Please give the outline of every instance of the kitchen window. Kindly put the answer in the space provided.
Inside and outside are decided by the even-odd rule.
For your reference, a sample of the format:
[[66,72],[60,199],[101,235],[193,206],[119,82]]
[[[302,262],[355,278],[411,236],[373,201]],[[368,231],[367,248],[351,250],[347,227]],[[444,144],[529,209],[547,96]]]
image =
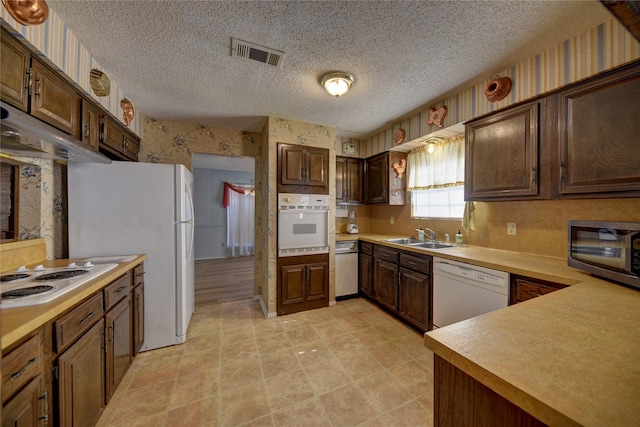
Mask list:
[[440,143],[427,145],[412,151],[407,155],[408,169],[408,189],[411,193],[412,218],[462,218],[465,206],[464,195],[464,136],[460,135]]

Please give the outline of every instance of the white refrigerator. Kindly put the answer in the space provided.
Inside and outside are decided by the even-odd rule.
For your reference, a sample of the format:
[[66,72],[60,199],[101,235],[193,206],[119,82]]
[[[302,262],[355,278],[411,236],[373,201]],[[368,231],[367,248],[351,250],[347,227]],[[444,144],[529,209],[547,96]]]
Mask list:
[[144,312],[144,342],[142,351],[183,343],[194,307],[194,258],[193,177],[190,171],[182,165],[175,165],[128,162],[114,162],[110,164],[80,163],[68,162],[68,228],[70,257],[76,258],[137,254],[148,254],[144,264],[145,273]]

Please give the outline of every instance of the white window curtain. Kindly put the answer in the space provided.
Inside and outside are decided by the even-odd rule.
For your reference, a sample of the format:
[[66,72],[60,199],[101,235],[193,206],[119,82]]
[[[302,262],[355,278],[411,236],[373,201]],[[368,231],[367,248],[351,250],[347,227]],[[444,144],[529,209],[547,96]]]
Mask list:
[[224,196],[224,206],[226,207],[227,219],[227,227],[226,252],[227,256],[246,256],[254,254],[254,234],[255,192],[254,186],[225,183]]
[[[417,149],[410,152],[407,157],[408,168],[407,179],[408,191],[417,190],[425,190],[464,185],[464,163],[465,145],[464,134],[439,144],[434,144],[432,153],[429,153],[429,145]],[[462,226],[465,231],[475,231],[475,207],[473,202],[466,202],[463,215]]]
[[464,136],[449,139],[446,143],[435,144],[433,153],[429,154],[429,145],[411,151],[408,155],[407,159],[408,167],[408,190],[427,190],[429,189],[463,185],[464,183]]

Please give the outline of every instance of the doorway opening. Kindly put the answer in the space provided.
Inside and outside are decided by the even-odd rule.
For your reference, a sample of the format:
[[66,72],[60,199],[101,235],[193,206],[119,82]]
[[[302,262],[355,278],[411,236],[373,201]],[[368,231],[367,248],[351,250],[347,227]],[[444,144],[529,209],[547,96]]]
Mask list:
[[255,209],[252,209],[255,181],[255,159],[251,157],[227,156],[193,153],[195,232],[195,304],[201,305],[252,298],[254,294],[254,258],[253,254],[254,240]]

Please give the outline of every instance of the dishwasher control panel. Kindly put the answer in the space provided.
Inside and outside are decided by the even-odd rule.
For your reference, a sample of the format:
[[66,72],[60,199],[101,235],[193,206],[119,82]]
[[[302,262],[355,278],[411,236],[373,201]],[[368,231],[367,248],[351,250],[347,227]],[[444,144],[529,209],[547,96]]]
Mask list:
[[495,270],[486,269],[482,267],[451,261],[438,259],[434,259],[434,270],[436,270],[473,281],[480,282],[490,285],[503,286],[508,286],[509,277],[507,273]]

